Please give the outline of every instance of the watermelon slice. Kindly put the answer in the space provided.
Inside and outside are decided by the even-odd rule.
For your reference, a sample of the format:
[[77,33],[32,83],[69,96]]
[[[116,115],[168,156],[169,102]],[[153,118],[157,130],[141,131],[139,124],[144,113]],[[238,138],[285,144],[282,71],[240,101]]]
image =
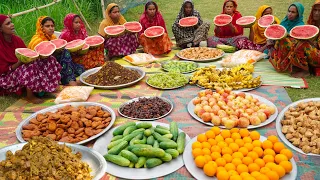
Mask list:
[[36,52],[30,49],[26,48],[19,48],[15,49],[15,54],[18,59],[23,63],[29,63],[35,60],[39,57],[39,54]]
[[265,30],[264,34],[267,38],[268,39],[275,40],[279,40],[283,38],[287,35],[287,31],[286,28],[281,25],[275,24],[268,26]]
[[250,27],[255,23],[256,19],[256,17],[254,16],[244,16],[242,17],[237,20],[236,19],[236,24],[237,24],[245,28]]
[[82,55],[86,54],[89,50],[90,46],[89,45],[85,43],[81,50],[79,52],[80,55]]
[[225,14],[221,14],[216,16],[215,16],[214,20],[214,24],[217,26],[225,26],[231,23],[232,21],[232,17],[229,15]]
[[102,37],[98,35],[94,35],[96,36],[90,36],[85,39],[85,43],[91,47],[97,47],[104,43],[105,39]]
[[194,26],[198,24],[198,18],[194,16],[189,16],[191,17],[186,17],[179,20],[179,25],[183,27],[190,27]]
[[265,28],[274,23],[275,20],[273,15],[265,15],[261,17],[258,21],[258,25],[261,27]]
[[66,46],[67,42],[66,40],[62,39],[55,39],[50,41],[56,46],[56,50],[61,50]]
[[297,26],[291,29],[290,34],[290,36],[296,39],[304,40],[308,40],[313,38],[317,36],[319,32],[319,28],[313,25],[300,25],[302,26]]
[[53,54],[56,49],[56,46],[50,41],[44,41],[40,43],[35,47],[35,50],[38,54],[39,52],[40,58],[46,58]]
[[81,49],[82,49],[83,45],[84,47],[85,41],[80,39],[78,39],[68,42],[66,46],[65,45],[65,49],[66,49],[70,52],[75,52]]
[[137,33],[141,31],[142,29],[142,27],[140,23],[135,21],[131,21],[133,22],[126,22],[124,25],[127,31],[134,33]]
[[148,28],[144,31],[144,35],[149,38],[155,38],[163,35],[165,31],[163,27],[159,26],[153,26]]
[[123,25],[116,25],[112,26],[108,26],[104,28],[104,32],[109,36],[114,37],[118,36],[125,32],[125,26]]

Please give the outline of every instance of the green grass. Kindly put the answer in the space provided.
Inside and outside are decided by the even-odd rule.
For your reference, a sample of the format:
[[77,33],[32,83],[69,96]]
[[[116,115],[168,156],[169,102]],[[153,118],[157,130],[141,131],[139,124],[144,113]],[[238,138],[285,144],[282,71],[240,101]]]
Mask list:
[[[13,19],[18,34],[28,43],[28,42],[35,32],[35,23],[39,15],[47,15],[53,17],[57,24],[56,29],[59,30],[63,27],[63,19],[66,14],[70,12],[78,13],[70,0],[64,0],[63,2],[45,9],[17,17]],[[276,0],[264,0],[263,2],[258,0],[243,0],[239,2],[238,10],[244,15],[255,15],[256,12],[259,6],[265,4],[272,6],[274,15],[278,17],[280,20],[284,18],[286,14],[288,6],[295,1],[293,0],[282,1]],[[102,14],[100,5],[100,1],[78,0],[77,1],[83,13],[88,20],[93,30],[88,33],[90,34],[96,34],[99,24],[102,19]],[[51,2],[53,0],[39,0],[35,1],[23,0],[2,0],[0,4],[0,13],[14,13]],[[308,77],[306,79],[309,85],[309,89],[298,89],[286,88],[287,91],[293,102],[300,99],[316,97],[320,97],[320,84],[319,77]],[[223,1],[221,0],[217,1],[207,0],[194,0],[195,7],[200,13],[203,19],[206,21],[212,22],[214,16],[221,13]],[[157,0],[159,8],[164,17],[169,34],[172,37],[171,25],[175,20],[181,6],[181,1],[163,0]],[[144,4],[130,9],[124,15],[128,21],[137,21],[144,10]],[[7,96],[5,97],[0,97],[0,112],[19,99],[17,96]],[[313,0],[299,0],[305,6],[304,21],[306,21],[310,13]],[[212,24],[209,35],[213,35],[213,26]],[[246,29],[246,34],[249,34]]]

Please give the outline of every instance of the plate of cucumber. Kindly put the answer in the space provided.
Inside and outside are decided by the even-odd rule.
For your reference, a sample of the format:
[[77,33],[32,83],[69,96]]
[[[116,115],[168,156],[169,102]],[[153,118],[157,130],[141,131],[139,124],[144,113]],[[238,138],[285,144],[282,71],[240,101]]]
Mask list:
[[132,179],[150,179],[164,176],[176,171],[184,165],[182,156],[185,146],[191,138],[177,127],[177,123],[175,121],[168,124],[156,122],[137,122],[129,121],[121,126],[115,127],[99,138],[92,148],[102,154],[107,161],[107,167],[106,172],[119,178]]

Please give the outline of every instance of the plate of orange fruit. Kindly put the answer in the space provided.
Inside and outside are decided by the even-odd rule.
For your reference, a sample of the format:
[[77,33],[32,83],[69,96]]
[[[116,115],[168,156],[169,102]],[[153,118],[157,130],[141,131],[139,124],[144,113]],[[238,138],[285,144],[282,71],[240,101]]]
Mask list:
[[265,180],[270,179],[274,179],[289,180],[296,179],[297,175],[297,168],[296,163],[292,157],[293,155],[291,150],[287,149],[281,141],[274,135],[266,137],[262,136],[256,131],[249,131],[246,129],[242,129],[234,128],[230,130],[222,129],[218,127],[214,127],[203,134],[200,134],[189,141],[186,147],[183,155],[183,159],[187,170],[191,173],[194,178],[203,180],[222,179],[244,179],[248,180],[253,179]]

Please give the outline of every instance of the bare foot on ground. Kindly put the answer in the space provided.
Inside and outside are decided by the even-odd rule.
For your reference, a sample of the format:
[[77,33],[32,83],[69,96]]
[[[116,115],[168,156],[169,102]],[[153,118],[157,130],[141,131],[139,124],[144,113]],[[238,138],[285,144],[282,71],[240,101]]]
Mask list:
[[44,100],[36,97],[30,89],[27,89],[27,95],[26,99],[27,101],[32,103],[35,104],[40,104],[44,102]]

